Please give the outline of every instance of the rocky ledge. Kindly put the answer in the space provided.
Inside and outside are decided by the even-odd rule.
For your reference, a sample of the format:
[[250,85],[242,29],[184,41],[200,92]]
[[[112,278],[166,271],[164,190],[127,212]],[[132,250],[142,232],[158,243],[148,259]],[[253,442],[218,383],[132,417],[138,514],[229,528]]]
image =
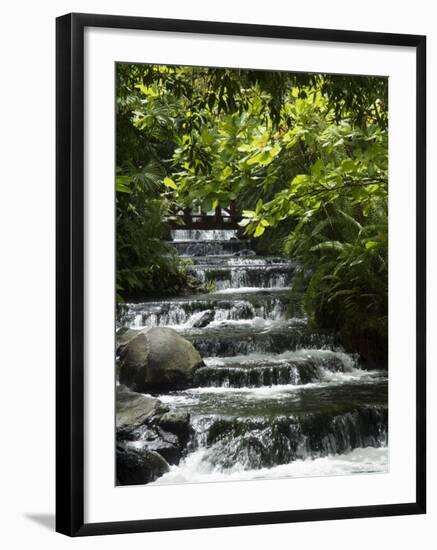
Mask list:
[[116,454],[117,476],[117,485],[134,484],[143,484],[153,481],[158,478],[169,470],[170,465],[177,464],[186,453],[192,434],[189,414],[172,412],[157,399],[150,396],[134,392],[125,386],[118,386],[116,400],[116,433],[117,445]]

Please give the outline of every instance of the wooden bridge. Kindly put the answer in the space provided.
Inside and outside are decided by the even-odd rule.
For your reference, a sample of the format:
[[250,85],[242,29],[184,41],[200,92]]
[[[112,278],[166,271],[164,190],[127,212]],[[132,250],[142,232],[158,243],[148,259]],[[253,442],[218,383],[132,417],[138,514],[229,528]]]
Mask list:
[[217,207],[214,211],[206,212],[200,210],[194,211],[190,208],[183,209],[175,213],[176,220],[171,225],[172,229],[238,229],[239,227],[238,222],[241,221],[241,215],[237,210],[233,201],[228,208]]

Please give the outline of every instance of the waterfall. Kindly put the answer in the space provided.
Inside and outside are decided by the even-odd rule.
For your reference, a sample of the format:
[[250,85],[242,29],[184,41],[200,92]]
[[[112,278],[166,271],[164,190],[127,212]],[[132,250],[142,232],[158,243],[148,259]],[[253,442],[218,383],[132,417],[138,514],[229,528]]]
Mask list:
[[236,230],[232,229],[223,230],[219,229],[211,230],[200,230],[192,229],[190,230],[182,229],[171,230],[171,234],[173,242],[184,241],[205,241],[203,240],[211,241],[209,240],[225,241],[237,238],[236,234]]
[[273,356],[266,354],[253,354],[234,357],[216,358],[205,359],[206,366],[198,370],[195,375],[195,384],[201,387],[218,387],[247,388],[290,384],[295,385],[307,384],[331,379],[333,373],[352,373],[357,372],[357,359],[347,354],[340,352],[301,350],[297,352],[287,352]]
[[120,305],[118,324],[130,328],[171,327],[191,342],[201,355],[204,363],[195,373],[192,388],[159,395],[159,400],[173,412],[189,414],[192,432],[185,457],[154,483],[175,483],[298,476],[387,471],[388,446],[387,372],[382,370],[365,371],[357,355],[346,353],[333,331],[317,330],[309,326],[302,305],[297,307],[294,299],[291,318],[290,293],[296,264],[288,258],[256,255],[249,240],[238,239],[236,230],[196,230],[174,229],[171,243],[180,255],[191,260],[188,269],[203,283],[213,287],[211,293]]
[[146,326],[167,326],[177,329],[182,329],[190,319],[202,312],[211,309],[214,313],[214,321],[218,322],[227,320],[231,321],[246,320],[259,318],[272,321],[285,320],[289,303],[288,289],[273,289],[277,292],[265,293],[261,296],[252,292],[247,292],[232,296],[228,294],[217,293],[196,297],[135,304],[124,304],[120,305],[119,323],[134,328],[140,328]]
[[352,412],[329,415],[313,415],[300,417],[252,418],[233,418],[201,417],[194,423],[196,436],[194,444],[195,448],[208,448],[207,459],[212,466],[223,470],[234,467],[237,462],[243,470],[253,470],[285,464],[299,459],[316,458],[350,451],[359,447],[379,447],[386,444],[388,419],[386,409],[382,407],[359,407]]

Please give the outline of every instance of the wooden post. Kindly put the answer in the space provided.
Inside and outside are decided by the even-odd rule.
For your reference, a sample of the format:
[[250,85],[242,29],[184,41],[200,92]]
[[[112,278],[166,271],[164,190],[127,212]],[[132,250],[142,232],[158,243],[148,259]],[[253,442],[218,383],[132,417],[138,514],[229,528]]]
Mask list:
[[190,208],[186,208],[185,207],[183,216],[184,224],[188,227],[190,227],[192,225],[192,221],[191,210]]

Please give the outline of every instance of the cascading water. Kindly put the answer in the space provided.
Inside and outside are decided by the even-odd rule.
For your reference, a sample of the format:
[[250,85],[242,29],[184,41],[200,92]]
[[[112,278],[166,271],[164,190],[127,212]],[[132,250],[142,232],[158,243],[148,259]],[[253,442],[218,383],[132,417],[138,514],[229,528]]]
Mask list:
[[387,471],[388,414],[387,409],[387,372],[380,370],[369,371],[361,369],[358,357],[344,352],[331,332],[310,330],[302,311],[294,309],[290,319],[290,288],[295,265],[286,258],[256,256],[251,249],[249,241],[238,240],[234,230],[174,230],[172,234],[173,244],[180,255],[191,259],[190,269],[204,283],[210,283],[214,291],[200,296],[124,305],[120,315],[120,324],[134,328],[164,326],[177,330],[197,348],[206,364],[195,372],[193,388],[161,395],[159,399],[172,410],[189,413],[194,434],[189,444],[187,456],[154,483],[158,484],[297,476],[328,475]]

